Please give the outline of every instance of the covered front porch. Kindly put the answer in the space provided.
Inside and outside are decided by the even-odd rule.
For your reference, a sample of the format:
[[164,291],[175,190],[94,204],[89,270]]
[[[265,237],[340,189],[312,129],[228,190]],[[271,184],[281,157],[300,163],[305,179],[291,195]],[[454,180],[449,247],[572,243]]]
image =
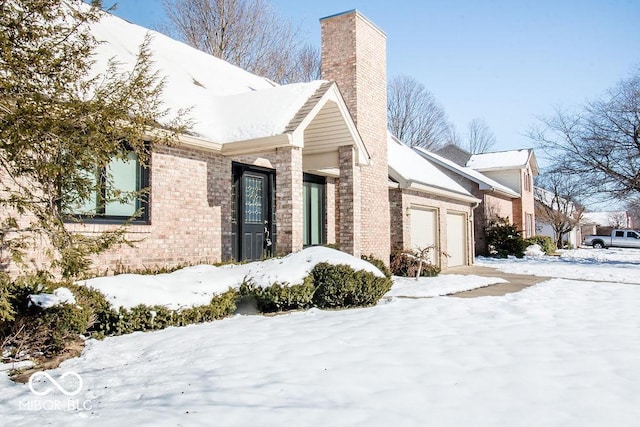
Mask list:
[[[241,260],[251,260],[298,251],[307,246],[332,244],[349,253],[359,256],[361,203],[360,190],[360,167],[369,165],[369,156],[335,84],[327,82],[322,84],[300,109],[281,134],[260,139],[227,143],[220,147],[231,174],[228,234],[223,232],[223,257]],[[225,217],[223,206],[223,223]]]

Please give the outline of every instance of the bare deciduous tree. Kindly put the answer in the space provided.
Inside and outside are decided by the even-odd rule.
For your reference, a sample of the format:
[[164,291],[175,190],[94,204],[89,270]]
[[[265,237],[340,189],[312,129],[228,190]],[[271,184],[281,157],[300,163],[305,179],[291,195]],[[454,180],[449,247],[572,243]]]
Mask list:
[[308,45],[302,45],[299,31],[288,22],[281,19],[275,12],[267,0],[165,0],[164,4],[169,23],[163,29],[194,47],[229,62],[255,74],[269,78],[279,83],[313,80],[319,76],[319,51]]
[[388,87],[388,125],[391,132],[407,145],[423,147],[429,149],[434,149],[449,141],[451,134],[451,127],[444,110],[425,86],[410,76],[397,76],[390,81]]
[[579,224],[584,210],[579,200],[585,193],[586,184],[578,177],[559,169],[550,169],[536,178],[536,186],[534,190],[536,220],[550,225],[553,229],[557,247],[563,248],[563,236]]
[[474,118],[469,122],[467,130],[467,146],[463,147],[473,154],[483,153],[488,151],[495,145],[496,141],[495,135],[484,119],[480,118]]
[[640,67],[632,76],[620,82],[598,99],[588,103],[575,112],[557,111],[553,117],[542,120],[542,126],[532,130],[529,135],[544,148],[557,165],[570,174],[577,174],[597,192],[602,195],[608,195],[625,200],[640,195]]

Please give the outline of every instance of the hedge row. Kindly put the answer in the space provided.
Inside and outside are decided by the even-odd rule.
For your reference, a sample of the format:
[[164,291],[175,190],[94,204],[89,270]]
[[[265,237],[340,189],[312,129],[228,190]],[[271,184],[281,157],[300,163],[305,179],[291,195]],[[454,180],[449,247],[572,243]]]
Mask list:
[[[130,309],[111,307],[103,294],[96,290],[68,282],[54,282],[44,275],[31,276],[12,282],[5,276],[0,276],[0,341],[16,355],[21,354],[52,356],[62,351],[70,341],[77,341],[81,335],[99,338],[130,333],[137,331],[149,331],[210,321],[230,316],[235,312],[237,302],[244,297],[255,298],[259,311],[265,313],[314,307],[325,308],[344,308],[370,306],[375,304],[393,285],[389,276],[379,277],[370,272],[354,271],[350,266],[319,263],[301,284],[290,286],[278,283],[264,288],[253,285],[250,281],[243,283],[239,290],[232,289],[211,299],[209,304],[176,311],[160,306],[139,305]],[[61,286],[69,288],[76,298],[76,304],[62,304],[46,309],[28,305],[28,295],[52,291]]]

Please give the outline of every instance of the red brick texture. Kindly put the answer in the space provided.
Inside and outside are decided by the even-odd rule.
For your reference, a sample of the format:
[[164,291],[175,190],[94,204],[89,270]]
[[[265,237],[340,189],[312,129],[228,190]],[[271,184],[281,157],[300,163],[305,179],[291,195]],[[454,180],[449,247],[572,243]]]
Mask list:
[[[354,189],[354,198],[360,200],[361,206],[359,230],[344,230],[345,224],[341,216],[340,233],[341,246],[363,254],[372,254],[386,261],[389,259],[390,243],[390,221],[388,188],[386,79],[386,35],[356,11],[321,19],[322,43],[322,79],[335,81],[338,86],[371,158],[371,165],[360,167],[360,179],[359,188]],[[342,205],[348,200],[342,194],[343,185],[341,182],[340,213],[348,213],[350,208]],[[359,209],[354,206],[354,212]]]

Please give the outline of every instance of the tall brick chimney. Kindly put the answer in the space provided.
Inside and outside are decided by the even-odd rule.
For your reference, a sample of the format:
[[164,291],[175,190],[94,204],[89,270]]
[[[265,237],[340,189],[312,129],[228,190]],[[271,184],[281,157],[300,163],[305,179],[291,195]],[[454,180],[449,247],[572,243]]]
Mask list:
[[356,10],[352,10],[321,19],[322,49],[322,79],[336,82],[372,160],[370,165],[361,166],[360,175],[361,219],[360,223],[359,252],[363,254],[373,254],[388,263],[390,248],[390,218],[388,184],[387,126],[386,36],[382,31]]

